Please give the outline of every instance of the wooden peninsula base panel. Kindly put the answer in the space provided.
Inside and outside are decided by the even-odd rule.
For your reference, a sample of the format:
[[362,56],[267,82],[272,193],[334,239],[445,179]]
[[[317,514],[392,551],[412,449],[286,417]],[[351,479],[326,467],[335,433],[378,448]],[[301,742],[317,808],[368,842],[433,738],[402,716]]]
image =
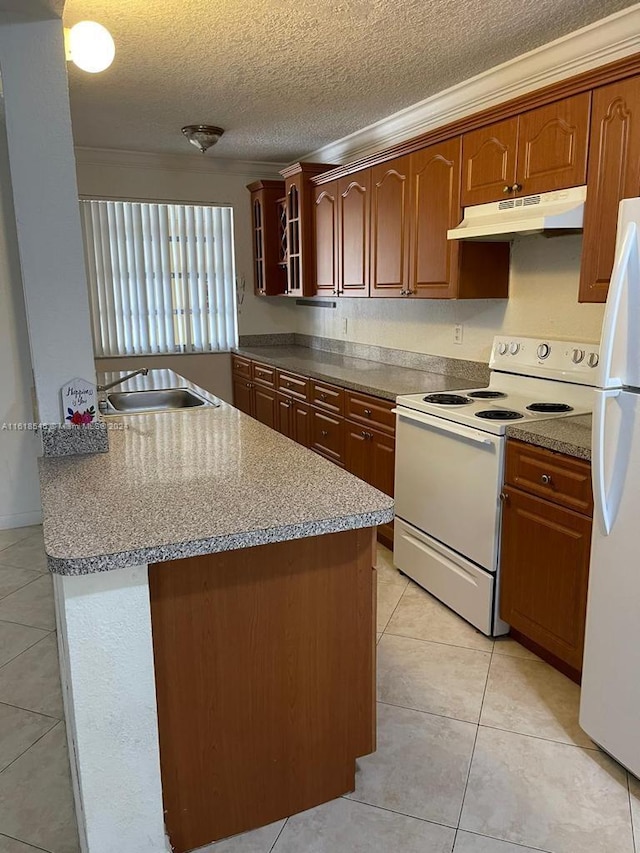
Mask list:
[[349,531],[150,565],[149,572],[163,795],[167,830],[175,853],[183,853],[219,839],[277,821],[355,789],[355,759],[375,750],[375,529]]

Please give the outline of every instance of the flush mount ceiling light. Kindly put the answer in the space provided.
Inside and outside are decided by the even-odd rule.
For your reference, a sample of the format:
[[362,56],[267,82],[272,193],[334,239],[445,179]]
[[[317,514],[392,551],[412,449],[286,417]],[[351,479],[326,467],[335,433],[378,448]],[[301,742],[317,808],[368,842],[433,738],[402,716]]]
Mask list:
[[66,55],[67,61],[73,61],[79,68],[90,73],[98,73],[105,70],[112,64],[115,54],[115,45],[112,37],[108,30],[100,24],[92,21],[81,21],[69,29],[64,29]]
[[191,144],[198,148],[204,154],[211,146],[215,145],[225,131],[220,127],[202,124],[195,124],[193,125],[188,125],[182,128],[182,132]]

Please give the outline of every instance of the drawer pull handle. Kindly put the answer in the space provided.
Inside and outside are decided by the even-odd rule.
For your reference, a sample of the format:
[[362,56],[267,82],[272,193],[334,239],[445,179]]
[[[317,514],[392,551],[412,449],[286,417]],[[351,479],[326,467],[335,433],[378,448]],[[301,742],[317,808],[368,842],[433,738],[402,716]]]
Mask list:
[[328,396],[324,393],[320,393],[319,396],[321,400],[326,401],[327,397]]
[[541,477],[541,483],[544,485],[552,485],[552,476],[547,474],[543,474]]
[[372,416],[372,410],[371,410],[367,408],[365,409],[364,410],[364,415],[369,418]]
[[362,437],[366,440],[369,440],[373,438],[373,435],[369,432],[363,430],[361,433]]
[[499,497],[501,502],[505,503],[509,500],[509,496],[508,493],[502,492]]
[[322,431],[321,429],[321,435],[324,437],[328,436],[328,431],[323,429]]

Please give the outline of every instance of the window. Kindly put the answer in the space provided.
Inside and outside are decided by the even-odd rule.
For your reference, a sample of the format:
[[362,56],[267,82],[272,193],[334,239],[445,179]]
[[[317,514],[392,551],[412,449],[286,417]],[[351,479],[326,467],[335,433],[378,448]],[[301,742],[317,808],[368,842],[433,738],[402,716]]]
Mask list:
[[225,351],[237,344],[232,208],[221,207],[92,200],[81,202],[81,208],[95,351],[96,356]]

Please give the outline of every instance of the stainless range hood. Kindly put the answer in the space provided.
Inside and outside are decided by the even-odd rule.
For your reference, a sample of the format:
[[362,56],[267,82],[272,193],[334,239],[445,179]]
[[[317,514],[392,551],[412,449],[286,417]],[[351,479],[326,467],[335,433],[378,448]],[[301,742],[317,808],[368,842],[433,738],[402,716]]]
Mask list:
[[586,199],[586,185],[569,189],[518,198],[509,198],[502,201],[464,208],[462,222],[455,228],[447,232],[448,239],[453,240],[507,241],[519,234],[548,233],[574,233],[583,229],[584,204]]

